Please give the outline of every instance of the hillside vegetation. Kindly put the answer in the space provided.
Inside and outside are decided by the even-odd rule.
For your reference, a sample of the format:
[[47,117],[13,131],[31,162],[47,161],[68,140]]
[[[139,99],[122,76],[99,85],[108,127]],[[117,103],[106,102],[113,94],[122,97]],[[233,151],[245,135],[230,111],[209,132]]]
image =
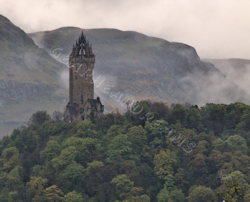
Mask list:
[[[230,198],[227,194],[227,188],[224,182],[239,182],[235,187],[236,193],[233,200],[250,202],[250,152],[249,148],[250,140],[249,132],[250,128],[250,106],[240,103],[226,104],[207,104],[203,107],[177,104],[170,107],[162,103],[146,101],[136,102],[124,115],[116,112],[104,115],[101,119],[88,121],[65,123],[60,121],[60,114],[54,113],[53,119],[44,111],[37,112],[31,117],[29,126],[14,130],[10,136],[5,136],[0,142],[0,201],[87,201],[106,202],[113,201],[136,201],[183,202],[212,201],[218,201],[217,192],[221,191],[222,198],[226,196]],[[233,194],[234,188],[233,185],[230,190]]]

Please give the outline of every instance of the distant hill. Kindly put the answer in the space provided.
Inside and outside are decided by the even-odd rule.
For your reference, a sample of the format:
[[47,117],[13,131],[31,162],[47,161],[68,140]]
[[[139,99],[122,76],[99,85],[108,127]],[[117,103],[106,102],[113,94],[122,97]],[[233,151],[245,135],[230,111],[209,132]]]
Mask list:
[[[147,36],[136,32],[111,29],[83,29],[84,33],[93,45],[93,51],[96,56],[96,60],[94,77],[97,81],[95,91],[104,99],[117,107],[121,106],[119,102],[115,103],[113,95],[129,95],[137,99],[148,99],[165,101],[169,103],[180,102],[189,102],[193,104],[203,105],[208,102],[221,103],[239,102],[249,102],[249,96],[240,88],[235,84],[226,78],[226,76],[211,63],[201,61],[194,48],[188,45],[180,43],[174,43],[161,39]],[[73,44],[80,34],[82,29],[74,27],[65,27],[56,30],[29,34],[36,44],[45,49],[59,61],[65,62],[71,52]],[[106,80],[99,86],[99,79],[101,75]]]
[[0,16],[0,136],[9,132],[15,127],[19,126],[23,121],[27,121],[31,114],[38,110],[46,110],[50,111],[62,108],[66,102],[68,93],[66,89],[60,81],[60,72],[67,68],[67,67],[53,58],[44,50],[38,47],[28,35],[22,30],[11,23],[8,19],[1,15]]
[[[169,42],[165,40],[144,35],[136,32],[111,29],[84,29],[83,31],[87,38],[93,46],[93,51],[96,56],[96,62],[94,71],[95,93],[100,96],[107,112],[117,108],[123,112],[127,108],[123,102],[129,99],[136,100],[148,99],[170,103],[182,103],[189,102],[193,104],[203,105],[208,102],[219,103],[244,102],[249,104],[249,96],[246,92],[219,70],[211,63],[201,61],[194,48],[185,44]],[[67,61],[73,44],[81,33],[82,29],[74,27],[66,27],[50,31],[27,34],[4,17],[0,15],[0,135],[6,134],[29,119],[32,113],[39,110],[46,110],[50,113],[56,110],[63,111],[68,99],[68,76]]]

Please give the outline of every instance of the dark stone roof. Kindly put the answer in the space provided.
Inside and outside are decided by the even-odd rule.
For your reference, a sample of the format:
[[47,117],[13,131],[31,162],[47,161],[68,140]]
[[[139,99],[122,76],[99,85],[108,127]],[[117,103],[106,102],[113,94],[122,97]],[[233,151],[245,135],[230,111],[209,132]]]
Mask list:
[[102,107],[102,104],[99,97],[96,99],[88,99],[87,102],[89,102],[91,106],[91,107],[95,107],[96,109],[96,107],[99,103]]

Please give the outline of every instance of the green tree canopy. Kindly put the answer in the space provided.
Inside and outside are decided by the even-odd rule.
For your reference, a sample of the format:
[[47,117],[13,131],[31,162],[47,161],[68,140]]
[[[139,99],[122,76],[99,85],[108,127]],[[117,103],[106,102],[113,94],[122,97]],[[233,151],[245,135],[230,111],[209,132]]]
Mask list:
[[40,154],[42,158],[44,158],[49,161],[53,159],[55,157],[59,155],[61,151],[61,146],[59,145],[57,141],[53,140],[50,141],[49,140],[46,147]]
[[128,160],[132,158],[132,145],[131,141],[128,140],[128,136],[124,134],[119,134],[121,135],[116,136],[111,142],[108,146],[107,157],[108,155],[107,162],[111,162],[115,160],[120,157],[121,157],[126,160]]
[[127,194],[125,193],[128,193],[134,185],[134,182],[130,180],[128,176],[124,174],[120,175],[117,175],[114,179],[113,178],[111,182],[113,185],[114,183],[116,187],[116,191],[118,195],[122,198]]
[[84,200],[81,194],[76,192],[75,189],[74,191],[67,193],[64,197],[63,202],[83,202]]
[[157,196],[157,201],[160,202],[164,202],[169,201],[170,197],[169,191],[168,191],[166,187],[162,188],[164,189],[161,189]]
[[177,162],[176,157],[174,152],[172,152],[169,150],[163,151],[165,150],[161,150],[160,153],[155,155],[154,160],[154,166],[155,164],[154,170],[156,175],[161,179],[162,179],[166,180],[168,175],[174,173],[173,170],[173,164],[174,166]]
[[63,198],[64,194],[63,194],[62,190],[59,189],[56,185],[52,185],[52,186],[46,188],[43,192],[43,194],[41,198],[44,202],[59,202],[63,200]]
[[193,189],[187,198],[188,202],[196,202],[200,201],[205,202],[211,202],[212,197],[214,200],[215,196],[214,193],[211,188],[210,188],[203,186],[197,186],[197,187]]
[[228,148],[231,153],[236,153],[234,152],[239,151],[243,153],[243,154],[247,154],[247,144],[245,139],[238,135],[233,135],[235,136],[230,136],[226,141]]
[[63,149],[61,152],[60,156],[56,157],[57,158],[52,159],[52,164],[54,168],[58,170],[64,167],[65,167],[71,163],[74,162],[77,155],[77,151],[75,147],[70,147]]

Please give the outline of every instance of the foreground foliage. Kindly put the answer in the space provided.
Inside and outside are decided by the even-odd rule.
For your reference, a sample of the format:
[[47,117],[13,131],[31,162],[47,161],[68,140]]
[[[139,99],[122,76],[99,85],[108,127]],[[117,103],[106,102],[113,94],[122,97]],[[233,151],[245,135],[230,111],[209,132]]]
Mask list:
[[[176,104],[170,107],[161,103],[152,103],[148,101],[142,101],[133,106],[126,114],[113,113],[105,115],[99,120],[65,123],[58,119],[54,120],[45,112],[38,112],[32,116],[29,126],[14,130],[12,134],[3,138],[0,143],[0,201],[121,201],[170,201],[174,202],[211,201],[212,197],[216,201],[229,200],[230,197],[234,197],[234,201],[250,201],[250,163],[249,150],[250,138],[249,134],[250,126],[250,106],[240,103],[236,103],[228,105],[218,104],[208,104],[203,107]],[[229,187],[225,186],[225,180],[229,184],[233,181],[238,183],[234,187],[230,185],[233,191],[228,194]]]

